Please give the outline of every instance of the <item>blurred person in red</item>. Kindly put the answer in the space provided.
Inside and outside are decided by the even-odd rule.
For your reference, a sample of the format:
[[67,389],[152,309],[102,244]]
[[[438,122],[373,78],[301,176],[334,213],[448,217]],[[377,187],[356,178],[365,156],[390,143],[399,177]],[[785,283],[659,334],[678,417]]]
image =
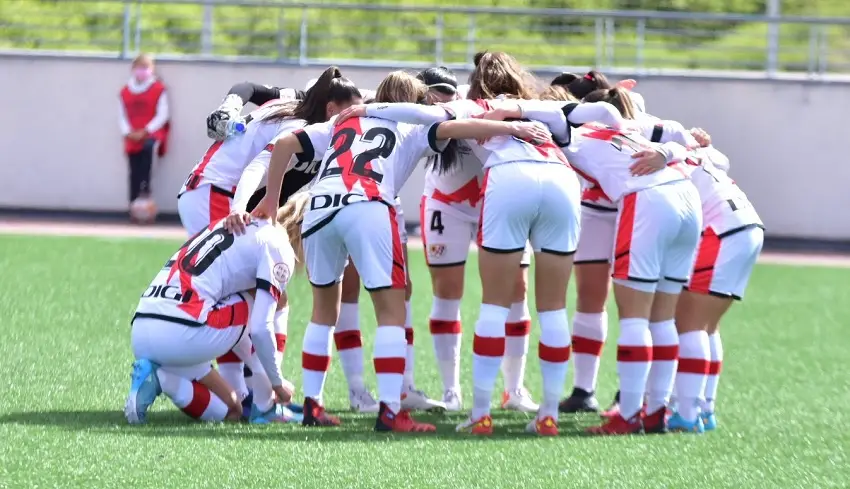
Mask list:
[[124,140],[124,149],[129,161],[130,207],[131,220],[138,222],[149,222],[155,218],[156,208],[151,198],[150,184],[152,167],[155,155],[161,157],[165,155],[169,130],[169,107],[165,86],[154,73],[154,62],[151,56],[140,53],[132,62],[130,79],[120,92],[120,127]]

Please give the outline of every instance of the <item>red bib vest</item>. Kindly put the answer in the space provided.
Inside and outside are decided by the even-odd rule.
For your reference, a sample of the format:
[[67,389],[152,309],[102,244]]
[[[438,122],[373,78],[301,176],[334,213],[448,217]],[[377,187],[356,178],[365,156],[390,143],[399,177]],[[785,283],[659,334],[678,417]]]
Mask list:
[[[143,129],[155,117],[158,101],[165,89],[165,87],[158,79],[143,93],[132,93],[126,85],[122,90],[120,94],[127,118],[132,131]],[[167,122],[164,126],[149,136],[159,141],[159,156],[163,156],[165,152],[169,129],[169,125]],[[138,153],[143,149],[144,141],[134,141],[125,137],[125,153],[130,154]]]

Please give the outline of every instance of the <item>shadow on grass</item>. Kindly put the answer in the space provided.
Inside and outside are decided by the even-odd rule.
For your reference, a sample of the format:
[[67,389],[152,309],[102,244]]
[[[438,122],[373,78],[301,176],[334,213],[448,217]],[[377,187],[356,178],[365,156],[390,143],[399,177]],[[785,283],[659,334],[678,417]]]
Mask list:
[[[435,415],[423,413],[416,416],[417,421],[433,423],[437,426],[437,433],[396,435],[373,432],[374,420],[373,416],[347,413],[342,416],[342,425],[337,428],[304,427],[299,425],[270,425],[258,426],[245,423],[231,424],[194,422],[178,411],[157,411],[149,413],[147,425],[140,426],[128,426],[121,411],[45,411],[41,412],[16,412],[0,416],[0,425],[14,424],[19,425],[51,427],[80,432],[119,434],[123,436],[207,438],[214,439],[250,439],[263,440],[347,442],[357,443],[370,441],[376,438],[398,441],[432,438],[457,441],[485,441],[489,439],[536,440],[536,436],[525,433],[525,426],[530,418],[520,414],[498,412],[494,414],[495,432],[491,437],[475,437],[455,432],[455,426],[463,419],[463,415]],[[588,417],[562,416],[560,421],[561,437],[574,437],[583,436],[584,428],[599,418]]]

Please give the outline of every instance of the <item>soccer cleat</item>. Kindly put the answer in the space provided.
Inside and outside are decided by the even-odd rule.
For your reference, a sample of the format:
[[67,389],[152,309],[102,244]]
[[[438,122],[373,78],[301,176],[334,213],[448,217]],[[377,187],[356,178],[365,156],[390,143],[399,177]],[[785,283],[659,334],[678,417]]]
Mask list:
[[599,413],[599,404],[593,393],[576,387],[568,398],[566,398],[559,403],[559,411],[565,413],[582,413],[584,412]]
[[381,402],[378,415],[375,426],[375,431],[384,432],[436,432],[436,427],[431,424],[415,422],[407,410],[402,410],[395,414],[384,402]]
[[265,412],[261,412],[256,405],[252,405],[250,416],[248,418],[250,423],[255,424],[288,423],[301,423],[304,415],[295,413],[285,406],[277,403],[275,403],[271,409]]
[[620,414],[606,419],[602,425],[589,428],[585,431],[590,435],[619,435],[640,434],[644,432],[640,412],[628,420],[624,419]]
[[700,415],[704,427],[704,431],[714,431],[717,427],[717,422],[715,414],[712,412],[702,412]]
[[253,392],[249,390],[247,396],[242,400],[241,404],[242,406],[243,418],[247,419],[251,419],[253,411]]
[[305,398],[302,425],[307,426],[340,426],[340,421],[337,417],[326,414],[324,407],[319,404],[316,400],[309,398]]
[[351,411],[363,413],[377,413],[379,410],[379,404],[368,390],[350,390],[349,393],[350,407]]
[[156,372],[159,366],[151,361],[143,359],[138,359],[133,364],[133,371],[131,375],[131,387],[125,403],[124,413],[127,420],[130,424],[140,424],[145,423],[147,411],[162,391]]
[[705,430],[703,425],[702,418],[698,417],[695,421],[691,422],[687,421],[678,413],[674,413],[667,422],[667,428],[672,432],[678,432],[700,434],[704,433]]
[[618,416],[620,414],[619,403],[620,392],[618,390],[615,395],[614,399],[609,407],[600,414],[603,418],[610,418]]
[[403,410],[416,410],[434,412],[446,412],[446,405],[441,401],[434,400],[427,397],[423,391],[410,388],[402,392],[401,397],[401,406]]
[[291,403],[285,404],[286,409],[287,408],[294,413],[298,413],[299,414],[303,413],[303,405],[298,404],[290,402]]
[[534,413],[538,411],[539,405],[532,400],[530,394],[526,388],[522,386],[522,388],[509,392],[507,391],[503,392],[501,405],[502,409],[530,413]]
[[489,414],[481,417],[474,421],[471,417],[456,427],[456,432],[466,432],[475,435],[493,435],[493,423],[492,418]]
[[455,390],[449,389],[444,392],[443,398],[443,402],[446,406],[446,410],[452,412],[458,412],[462,410],[462,401],[460,392]]
[[668,432],[667,419],[668,414],[666,406],[657,410],[653,413],[647,413],[643,415],[643,420],[644,432],[648,434],[664,434]]
[[535,433],[541,436],[557,436],[559,432],[557,420],[551,416],[547,416],[541,419],[535,417],[526,427],[526,432]]

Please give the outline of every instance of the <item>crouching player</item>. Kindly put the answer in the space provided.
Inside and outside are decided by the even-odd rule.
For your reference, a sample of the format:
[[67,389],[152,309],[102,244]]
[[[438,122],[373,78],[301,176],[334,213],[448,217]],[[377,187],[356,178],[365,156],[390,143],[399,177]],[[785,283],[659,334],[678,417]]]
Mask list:
[[147,410],[162,392],[169,397],[175,405],[193,418],[209,421],[236,420],[241,418],[242,408],[232,389],[211,366],[212,360],[232,349],[255,373],[252,377],[253,399],[250,420],[256,423],[300,421],[300,415],[295,415],[281,404],[291,400],[293,386],[282,375],[276,355],[275,321],[281,319],[276,310],[296,262],[295,248],[301,250],[300,243],[290,244],[286,230],[292,223],[251,220],[244,234],[237,236],[223,229],[223,220],[213,224],[188,240],[165,264],[142,296],[132,321],[131,341],[135,359],[131,387],[125,406],[125,415],[129,423],[144,423]]

